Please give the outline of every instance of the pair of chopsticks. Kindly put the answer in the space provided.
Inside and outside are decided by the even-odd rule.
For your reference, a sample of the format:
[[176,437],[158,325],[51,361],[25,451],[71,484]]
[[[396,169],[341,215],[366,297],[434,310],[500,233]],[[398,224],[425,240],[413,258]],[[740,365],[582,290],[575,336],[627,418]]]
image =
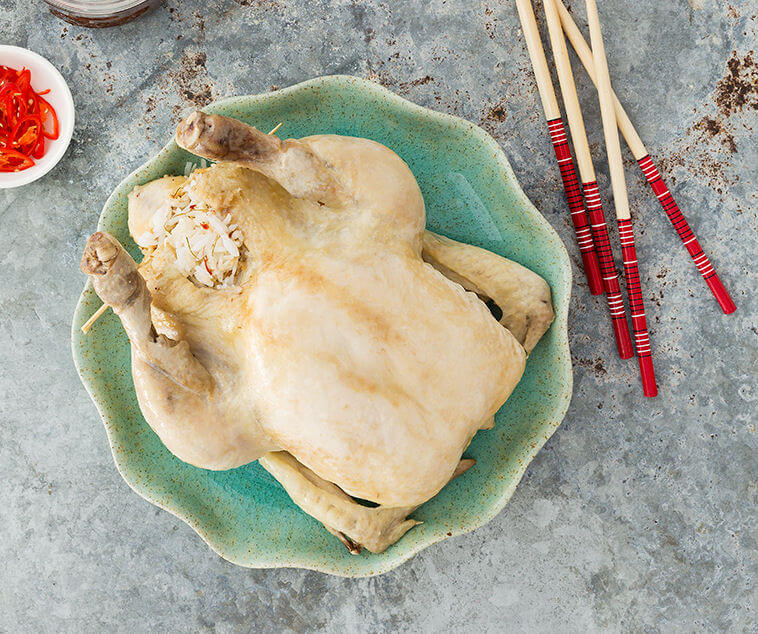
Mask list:
[[[625,111],[612,91],[597,8],[595,0],[586,0],[592,47],[588,46],[579,29],[560,0],[542,0],[564,104],[577,160],[593,243],[592,251],[596,253],[620,357],[629,359],[633,354],[623,301],[585,129],[564,37],[565,32],[598,91],[624,266],[635,342],[645,396],[655,396],[657,392],[649,334],[647,328],[634,238],[618,134],[619,127],[635,158],[697,267],[725,313],[735,312],[736,308],[665,184]],[[556,99],[530,0],[516,0],[517,7],[552,139],[558,153],[557,141],[567,144],[559,160],[560,174],[573,173],[570,156]],[[564,179],[567,197],[574,197],[578,187]],[[594,272],[585,259],[585,269],[592,294]],[[582,254],[589,250],[578,229],[577,236]],[[570,198],[572,218],[578,202]]]
[[550,135],[555,152],[578,244],[591,295],[599,295],[605,291],[598,257],[592,235],[591,229],[574,166],[564,125],[551,79],[532,7],[531,0],[516,0],[517,7]]
[[[631,358],[634,354],[608,232],[601,203],[593,164],[564,38],[553,2],[545,0],[545,6],[560,83],[581,180],[581,191],[575,175],[571,191],[576,193],[580,212],[589,216],[589,227],[593,253],[597,254],[601,278],[600,293],[605,292],[619,355],[623,359]],[[530,0],[517,0],[517,6],[538,85],[541,95],[545,94],[551,107],[548,123],[554,144],[553,130],[563,126],[534,14]],[[557,139],[564,143],[566,157],[560,165],[561,173],[568,167],[574,173],[565,132]],[[585,265],[585,271],[591,283],[593,274]],[[582,191],[586,202],[586,212],[582,198]],[[590,283],[590,293],[595,294]],[[584,245],[580,239],[580,249]]]

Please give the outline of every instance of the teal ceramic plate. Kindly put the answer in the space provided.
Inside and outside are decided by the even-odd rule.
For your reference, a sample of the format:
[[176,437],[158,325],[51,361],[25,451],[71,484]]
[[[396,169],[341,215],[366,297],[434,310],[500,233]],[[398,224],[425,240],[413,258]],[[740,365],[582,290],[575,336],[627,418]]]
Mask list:
[[[566,332],[571,279],[569,258],[557,234],[524,195],[500,147],[483,130],[466,121],[419,107],[368,81],[342,75],[320,78],[272,93],[227,99],[208,106],[206,111],[233,116],[266,131],[283,121],[279,136],[294,137],[325,133],[368,137],[389,146],[406,161],[417,178],[426,202],[428,228],[454,239],[478,245],[515,260],[542,275],[551,285],[557,320],[529,358],[526,373],[512,396],[498,413],[494,430],[479,432],[464,455],[477,459],[476,466],[412,515],[423,522],[383,554],[351,555],[335,538],[293,504],[278,483],[255,463],[228,471],[216,472],[193,467],[175,458],[146,424],[139,410],[130,373],[129,344],[117,318],[109,310],[85,336],[79,328],[101,304],[88,283],[75,311],[72,332],[73,356],[82,381],[97,406],[106,427],[116,465],[127,483],[141,496],[187,522],[222,558],[247,567],[301,567],[344,576],[368,576],[391,570],[430,544],[480,527],[503,509],[532,458],[556,429],[568,408],[573,378]],[[127,195],[134,186],[168,174],[183,174],[187,162],[198,160],[172,142],[123,181],[106,201],[97,228],[114,234],[136,258],[140,255],[127,230]]]

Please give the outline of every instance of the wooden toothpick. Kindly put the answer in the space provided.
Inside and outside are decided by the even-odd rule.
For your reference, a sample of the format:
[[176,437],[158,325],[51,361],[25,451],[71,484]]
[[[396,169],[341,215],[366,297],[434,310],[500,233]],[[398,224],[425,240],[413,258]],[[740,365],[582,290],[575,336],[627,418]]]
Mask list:
[[103,304],[81,327],[81,331],[86,335],[96,321],[104,314],[109,307],[107,304]]

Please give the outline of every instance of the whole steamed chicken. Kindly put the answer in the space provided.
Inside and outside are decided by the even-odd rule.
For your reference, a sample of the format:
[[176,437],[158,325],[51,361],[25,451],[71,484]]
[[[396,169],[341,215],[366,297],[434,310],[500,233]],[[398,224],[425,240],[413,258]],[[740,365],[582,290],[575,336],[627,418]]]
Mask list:
[[[549,287],[538,275],[495,254],[427,232],[422,194],[408,166],[390,149],[367,139],[327,135],[282,141],[234,119],[196,112],[179,124],[175,138],[181,147],[217,163],[183,177],[168,176],[135,188],[129,198],[129,230],[145,256],[139,266],[113,237],[100,231],[89,238],[81,264],[99,296],[118,314],[131,342],[133,380],[144,417],[169,450],[186,462],[208,469],[229,469],[257,460],[283,485],[297,505],[320,521],[352,551],[382,552],[416,523],[408,515],[474,462],[460,458],[476,431],[487,428],[522,376],[526,359],[553,319]],[[370,508],[357,499],[377,503]]]

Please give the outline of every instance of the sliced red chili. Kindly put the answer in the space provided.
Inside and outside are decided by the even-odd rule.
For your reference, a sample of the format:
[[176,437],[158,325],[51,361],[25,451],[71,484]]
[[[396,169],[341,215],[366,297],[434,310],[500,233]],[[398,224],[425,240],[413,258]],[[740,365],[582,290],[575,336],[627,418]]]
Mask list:
[[32,157],[36,159],[40,159],[44,154],[44,144],[45,138],[43,134],[39,138],[36,146],[32,153]]
[[22,153],[15,150],[4,148],[0,153],[0,172],[9,172],[20,171],[34,165],[35,164],[33,159]]
[[59,122],[54,107],[42,96],[50,93],[49,88],[37,93],[31,86],[31,71],[25,67],[19,70],[0,65],[0,171],[18,171],[34,165],[34,158],[41,158],[45,153],[45,139],[53,140],[59,138]]
[[59,137],[59,121],[56,113],[53,107],[49,103],[48,101],[41,97],[38,97],[40,106],[40,113],[43,123],[45,123],[48,115],[52,118],[52,133],[48,134],[45,130],[44,135],[49,139],[54,140]]
[[31,73],[29,69],[23,68],[19,73],[17,78],[16,83],[21,91],[25,91],[30,88],[31,80]]
[[30,114],[24,116],[19,120],[11,134],[11,138],[16,149],[26,154],[30,153],[37,147],[39,138],[42,132],[42,122],[38,114]]

